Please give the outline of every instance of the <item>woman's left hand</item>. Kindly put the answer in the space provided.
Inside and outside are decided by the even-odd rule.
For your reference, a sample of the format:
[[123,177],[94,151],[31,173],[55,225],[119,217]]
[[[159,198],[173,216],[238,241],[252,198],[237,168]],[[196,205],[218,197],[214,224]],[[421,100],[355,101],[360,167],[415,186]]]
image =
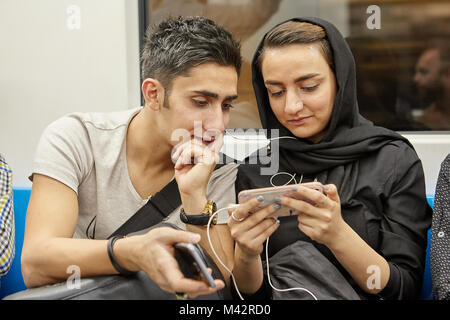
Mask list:
[[335,184],[324,185],[324,193],[299,185],[297,189],[294,193],[310,202],[299,200],[289,197],[282,197],[280,204],[288,206],[299,211],[298,220],[298,228],[313,240],[323,244],[328,247],[336,241],[341,236],[346,224],[341,215],[341,210],[340,199]]

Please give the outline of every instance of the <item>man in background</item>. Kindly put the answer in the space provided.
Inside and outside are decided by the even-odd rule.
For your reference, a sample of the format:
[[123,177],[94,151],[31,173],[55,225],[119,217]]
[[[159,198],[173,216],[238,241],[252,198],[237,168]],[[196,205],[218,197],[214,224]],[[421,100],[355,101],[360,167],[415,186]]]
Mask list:
[[431,129],[436,130],[450,130],[450,55],[448,45],[443,43],[437,43],[429,46],[423,52],[419,58],[416,65],[414,78],[414,82],[418,90],[418,92],[424,106],[423,114],[417,115],[416,120],[424,124]]

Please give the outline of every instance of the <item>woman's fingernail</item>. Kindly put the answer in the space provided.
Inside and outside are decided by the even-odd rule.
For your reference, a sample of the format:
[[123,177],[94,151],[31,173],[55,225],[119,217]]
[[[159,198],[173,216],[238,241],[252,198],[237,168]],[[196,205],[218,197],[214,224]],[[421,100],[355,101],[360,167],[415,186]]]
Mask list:
[[298,190],[298,186],[293,186],[292,189],[293,191],[297,191]]
[[324,184],[324,189],[327,190],[331,189],[328,187],[330,186],[325,185]]
[[274,201],[277,203],[281,202],[282,198],[281,200],[281,197],[277,196],[278,197],[275,197]]
[[276,210],[280,209],[281,207],[281,205],[277,204],[275,204],[273,208]]
[[259,195],[256,199],[258,200],[256,201],[262,202],[264,199],[265,198],[261,195]]

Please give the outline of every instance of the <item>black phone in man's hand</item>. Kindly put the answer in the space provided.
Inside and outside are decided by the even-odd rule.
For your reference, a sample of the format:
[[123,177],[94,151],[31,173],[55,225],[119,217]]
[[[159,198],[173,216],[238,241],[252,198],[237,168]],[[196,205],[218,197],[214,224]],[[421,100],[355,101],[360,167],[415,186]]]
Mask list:
[[174,245],[175,251],[175,258],[179,265],[180,269],[186,278],[188,278],[205,281],[210,287],[215,287],[216,285],[212,277],[207,268],[206,262],[202,258],[202,253],[198,246],[193,244],[180,242]]

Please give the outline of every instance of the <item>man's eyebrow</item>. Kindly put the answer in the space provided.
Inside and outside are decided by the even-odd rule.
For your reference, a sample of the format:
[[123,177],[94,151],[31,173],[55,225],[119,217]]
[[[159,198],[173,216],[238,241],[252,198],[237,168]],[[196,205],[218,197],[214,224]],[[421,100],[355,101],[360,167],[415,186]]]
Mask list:
[[231,95],[233,96],[228,96],[224,99],[227,100],[234,100],[238,98],[238,95]]
[[[299,77],[294,80],[294,82],[297,82],[307,80],[315,77],[321,75],[318,73],[311,73]],[[266,79],[265,84],[274,85],[278,85],[282,84],[281,82],[272,80],[267,80]]]
[[[204,90],[199,90],[201,91],[194,91],[195,93],[203,95],[209,97],[213,98],[218,99],[218,94]],[[230,95],[232,96],[228,96],[223,100],[234,100],[238,98],[238,96],[236,95]]]
[[201,90],[199,91],[194,91],[195,93],[203,95],[209,97],[216,98],[216,99],[218,98],[218,94],[207,91]]

